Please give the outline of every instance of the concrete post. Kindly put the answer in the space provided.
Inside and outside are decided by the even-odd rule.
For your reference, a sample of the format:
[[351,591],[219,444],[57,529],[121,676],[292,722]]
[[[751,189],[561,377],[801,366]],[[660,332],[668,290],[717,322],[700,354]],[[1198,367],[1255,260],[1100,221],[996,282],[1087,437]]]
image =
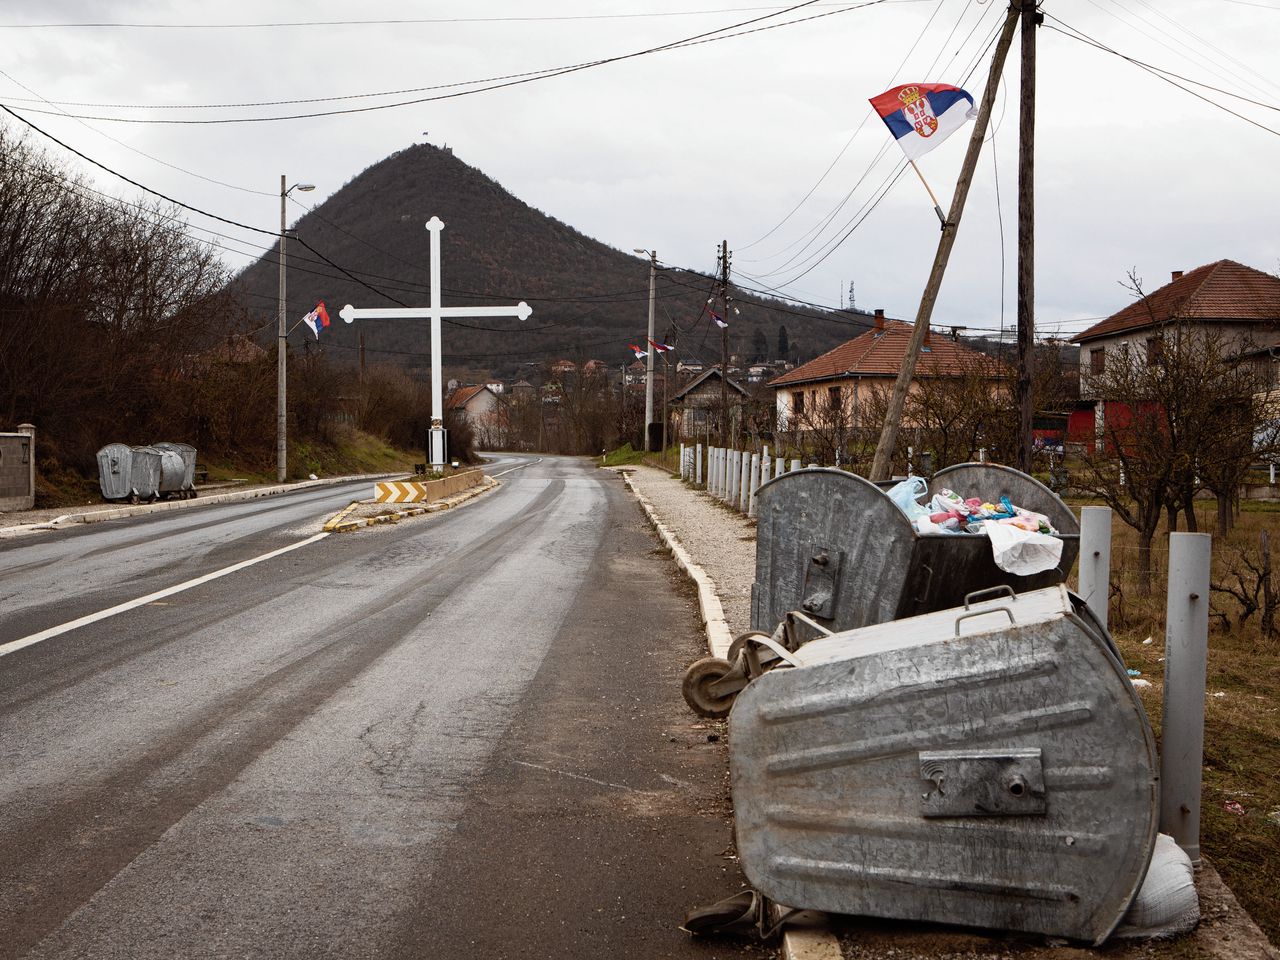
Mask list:
[[686,445],[683,443],[679,443],[679,476],[683,480],[688,478],[688,465],[686,459]]
[[744,451],[740,455],[738,474],[738,494],[735,505],[740,512],[746,514],[749,508],[750,486],[750,455]]
[[1170,538],[1169,572],[1166,621],[1166,654],[1162,722],[1160,831],[1172,836],[1198,869],[1200,862],[1199,836],[1204,726],[1204,713],[1210,578],[1211,540],[1209,533],[1171,533]]
[[708,453],[708,489],[712,496],[718,496],[719,474],[719,447],[710,447]]
[[772,459],[770,455],[768,446],[764,446],[761,455],[761,461],[760,480],[761,484],[766,483],[773,477]]
[[695,483],[699,486],[703,485],[703,445],[699,443],[695,445]]
[[785,472],[786,462],[782,456],[775,457],[774,466],[774,477],[775,479],[780,476]]
[[1084,506],[1081,510],[1081,527],[1079,563],[1078,592],[1094,615],[1105,629],[1108,625],[1109,597],[1109,580],[1112,528],[1112,510],[1105,506]]
[[731,466],[732,473],[730,479],[730,505],[737,508],[740,495],[741,483],[741,474],[742,452],[735,450],[733,453],[733,460]]
[[29,423],[22,423],[17,426],[16,433],[28,435],[28,448],[26,453],[28,467],[27,502],[25,509],[33,509],[35,500],[36,458],[36,425]]
[[747,516],[756,517],[756,494],[760,485],[761,469],[761,454],[752,454],[750,465]]
[[790,466],[789,471],[795,471],[801,469],[801,460],[793,458],[790,462]]

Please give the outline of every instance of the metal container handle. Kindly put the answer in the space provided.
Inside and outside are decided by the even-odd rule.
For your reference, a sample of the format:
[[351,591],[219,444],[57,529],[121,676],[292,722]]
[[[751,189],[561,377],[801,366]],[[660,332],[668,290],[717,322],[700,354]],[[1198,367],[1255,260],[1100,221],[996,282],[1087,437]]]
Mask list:
[[1002,606],[980,611],[974,611],[962,614],[955,620],[955,637],[960,637],[960,623],[964,620],[998,612],[1005,612],[1008,616],[1011,624],[1016,625],[1016,621],[1012,609],[1006,606]]
[[1003,584],[974,591],[965,595],[964,600],[964,606],[966,610],[970,609],[971,602],[975,601],[978,598],[988,595],[995,596],[1005,595],[1016,602],[1017,596],[1011,585]]

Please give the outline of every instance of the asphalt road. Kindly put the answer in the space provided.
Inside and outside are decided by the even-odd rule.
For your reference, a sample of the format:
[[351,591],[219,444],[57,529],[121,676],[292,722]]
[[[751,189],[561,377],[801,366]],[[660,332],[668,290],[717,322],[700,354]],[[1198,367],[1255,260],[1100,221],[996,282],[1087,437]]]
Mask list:
[[[357,494],[337,486],[268,500],[205,507],[0,542],[0,652],[0,740],[0,957],[654,957],[741,954],[738,945],[693,943],[675,929],[683,910],[737,891],[718,730],[687,715],[677,690],[681,668],[701,651],[696,611],[618,479],[582,460],[517,458],[493,466],[503,486],[454,511],[312,541],[326,516]],[[70,630],[71,622],[287,548],[266,559]]]

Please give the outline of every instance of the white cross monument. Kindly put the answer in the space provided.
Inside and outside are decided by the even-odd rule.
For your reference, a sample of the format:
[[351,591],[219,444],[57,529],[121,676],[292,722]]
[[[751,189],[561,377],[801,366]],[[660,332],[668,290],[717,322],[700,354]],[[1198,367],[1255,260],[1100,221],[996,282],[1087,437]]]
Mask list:
[[339,315],[348,324],[358,319],[430,319],[432,403],[429,455],[431,467],[439,470],[445,463],[445,432],[443,426],[443,401],[441,331],[442,318],[469,317],[473,318],[515,316],[523,321],[531,315],[532,309],[524,300],[514,307],[496,306],[447,307],[441,306],[441,267],[440,236],[445,224],[435,215],[425,225],[430,234],[430,306],[423,308],[373,308],[357,309],[349,304],[343,307]]

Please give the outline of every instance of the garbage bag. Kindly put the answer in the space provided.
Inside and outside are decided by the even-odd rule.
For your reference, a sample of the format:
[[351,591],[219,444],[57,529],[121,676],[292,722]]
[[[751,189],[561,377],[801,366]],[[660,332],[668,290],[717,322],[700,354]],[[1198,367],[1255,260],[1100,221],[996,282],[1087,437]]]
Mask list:
[[1187,932],[1195,927],[1200,917],[1199,903],[1194,881],[1194,871],[1189,857],[1169,835],[1158,834],[1146,876],[1138,893],[1112,937],[1123,939],[1137,939],[1170,937]]
[[1061,539],[998,521],[987,520],[982,523],[983,530],[990,539],[995,563],[999,569],[1015,575],[1026,576],[1053,569],[1057,566],[1061,558],[1063,543]]

